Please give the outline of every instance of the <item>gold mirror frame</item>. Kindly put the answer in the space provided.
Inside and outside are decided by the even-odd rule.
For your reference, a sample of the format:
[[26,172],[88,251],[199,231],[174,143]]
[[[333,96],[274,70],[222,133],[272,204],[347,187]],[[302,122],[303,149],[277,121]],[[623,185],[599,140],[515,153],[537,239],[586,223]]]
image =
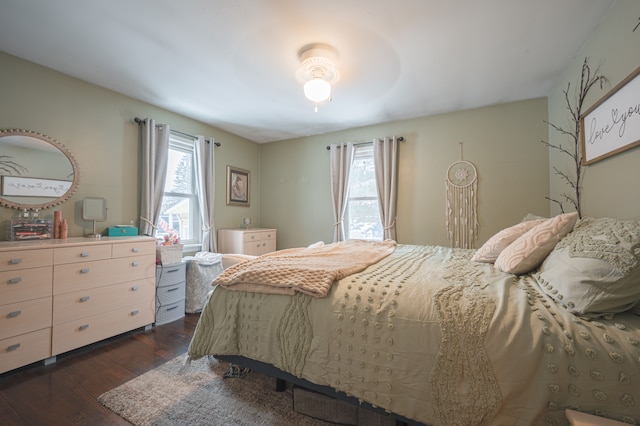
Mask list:
[[[80,174],[77,162],[69,150],[62,144],[50,137],[40,133],[32,131],[20,129],[0,129],[0,147],[2,144],[2,138],[9,136],[19,136],[36,139],[45,143],[51,145],[61,152],[68,160],[73,171],[73,179],[70,186],[62,196],[56,198],[52,197],[47,198],[47,201],[40,203],[22,203],[4,198],[5,196],[0,194],[0,206],[18,209],[30,209],[28,210],[38,209],[42,210],[56,206],[68,200],[74,194],[78,187]],[[39,176],[38,178],[46,179],[46,176]]]

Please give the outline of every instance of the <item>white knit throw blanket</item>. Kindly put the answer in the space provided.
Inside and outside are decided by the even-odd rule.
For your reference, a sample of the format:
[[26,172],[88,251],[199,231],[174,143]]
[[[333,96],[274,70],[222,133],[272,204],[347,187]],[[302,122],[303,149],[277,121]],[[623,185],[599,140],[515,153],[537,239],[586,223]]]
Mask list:
[[396,242],[392,240],[378,242],[359,240],[348,240],[348,241],[305,248],[296,248],[277,251],[233,265],[224,271],[213,283],[232,290],[291,295],[297,291],[316,297],[326,297],[334,282],[347,276],[361,271],[386,257],[395,250]]

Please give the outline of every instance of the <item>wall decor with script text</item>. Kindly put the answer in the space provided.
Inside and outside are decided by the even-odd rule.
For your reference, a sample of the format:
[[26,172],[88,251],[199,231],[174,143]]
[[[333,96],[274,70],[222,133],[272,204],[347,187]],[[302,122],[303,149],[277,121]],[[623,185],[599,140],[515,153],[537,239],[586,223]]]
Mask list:
[[583,157],[582,162],[587,165],[640,145],[640,67],[630,75],[588,110],[584,114],[581,118],[581,136]]
[[54,180],[50,179],[34,178],[7,176],[2,176],[2,195],[5,196],[55,197],[59,197],[69,190],[72,184],[71,181]]

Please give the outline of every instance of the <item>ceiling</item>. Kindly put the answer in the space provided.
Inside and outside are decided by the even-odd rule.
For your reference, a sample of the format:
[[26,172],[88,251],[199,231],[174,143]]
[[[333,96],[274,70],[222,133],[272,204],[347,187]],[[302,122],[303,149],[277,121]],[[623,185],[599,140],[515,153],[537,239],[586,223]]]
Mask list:
[[[615,0],[211,0],[0,0],[0,50],[8,53],[194,119],[260,143],[324,133],[362,126],[546,96],[556,81]],[[311,43],[327,43],[335,48],[340,79],[334,86],[333,101],[319,106],[318,113],[303,95],[302,84],[296,78],[300,48]]]

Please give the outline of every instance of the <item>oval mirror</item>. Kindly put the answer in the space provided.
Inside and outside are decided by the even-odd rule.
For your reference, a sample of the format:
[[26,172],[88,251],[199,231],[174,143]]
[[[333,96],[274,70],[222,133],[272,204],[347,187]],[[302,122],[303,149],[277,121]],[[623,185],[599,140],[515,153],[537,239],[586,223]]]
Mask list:
[[46,209],[60,204],[69,199],[77,189],[79,178],[78,166],[72,154],[60,143],[45,135],[27,130],[8,129],[0,131],[0,206],[4,206],[18,209]]

